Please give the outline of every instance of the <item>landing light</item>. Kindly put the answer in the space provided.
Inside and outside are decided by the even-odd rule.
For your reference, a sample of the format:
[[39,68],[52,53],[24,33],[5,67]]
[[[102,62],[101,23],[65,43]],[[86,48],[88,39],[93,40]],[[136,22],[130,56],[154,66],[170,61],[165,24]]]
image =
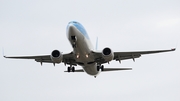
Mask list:
[[86,58],[88,58],[88,55],[86,53]]
[[79,55],[75,56],[78,58],[79,58]]

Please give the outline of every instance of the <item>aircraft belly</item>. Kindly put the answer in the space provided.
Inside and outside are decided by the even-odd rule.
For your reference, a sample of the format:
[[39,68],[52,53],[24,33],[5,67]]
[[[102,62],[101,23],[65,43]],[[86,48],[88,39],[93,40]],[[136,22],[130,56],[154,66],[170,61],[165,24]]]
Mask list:
[[98,72],[96,67],[98,66],[95,64],[92,65],[89,65],[83,66],[84,71],[88,74],[94,76],[98,75],[99,71]]
[[74,48],[74,53],[77,55],[79,55],[79,58],[77,58],[77,61],[87,63],[87,62],[91,62],[95,60],[94,59],[93,55],[91,55],[92,48],[89,42],[88,43],[88,39],[87,41],[82,34],[78,32],[74,34],[77,36],[76,48]]

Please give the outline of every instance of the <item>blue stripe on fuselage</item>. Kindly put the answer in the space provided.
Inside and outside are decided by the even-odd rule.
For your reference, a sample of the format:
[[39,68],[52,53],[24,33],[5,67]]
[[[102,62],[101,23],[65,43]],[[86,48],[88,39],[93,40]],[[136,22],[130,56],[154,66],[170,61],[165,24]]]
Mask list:
[[70,21],[67,27],[68,30],[69,25],[74,25],[86,38],[89,39],[89,37],[84,27],[79,23],[75,21],[71,21],[71,23]]

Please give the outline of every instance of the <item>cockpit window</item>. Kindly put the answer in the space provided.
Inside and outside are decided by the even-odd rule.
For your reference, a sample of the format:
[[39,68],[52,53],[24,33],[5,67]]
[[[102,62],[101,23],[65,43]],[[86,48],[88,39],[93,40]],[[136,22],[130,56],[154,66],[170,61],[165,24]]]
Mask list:
[[73,24],[74,22],[74,24],[79,22],[74,21],[71,21],[70,23],[69,21],[69,24]]

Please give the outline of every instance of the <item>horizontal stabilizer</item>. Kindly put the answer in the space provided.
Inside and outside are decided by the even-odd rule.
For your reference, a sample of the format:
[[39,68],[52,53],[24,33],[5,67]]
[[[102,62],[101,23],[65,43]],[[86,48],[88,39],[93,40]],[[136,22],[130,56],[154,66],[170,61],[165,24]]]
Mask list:
[[132,70],[132,68],[104,68],[104,70],[102,72],[114,71],[127,70]]
[[[132,70],[132,68],[104,68],[104,70],[100,72],[103,72],[114,71],[127,70]],[[84,72],[83,69],[78,69],[80,70],[76,70],[73,72]],[[65,71],[63,72],[67,72],[69,71]]]
[[[78,69],[80,70],[76,70],[73,72],[84,72],[83,69]],[[69,71],[65,71],[63,72],[67,72]]]

